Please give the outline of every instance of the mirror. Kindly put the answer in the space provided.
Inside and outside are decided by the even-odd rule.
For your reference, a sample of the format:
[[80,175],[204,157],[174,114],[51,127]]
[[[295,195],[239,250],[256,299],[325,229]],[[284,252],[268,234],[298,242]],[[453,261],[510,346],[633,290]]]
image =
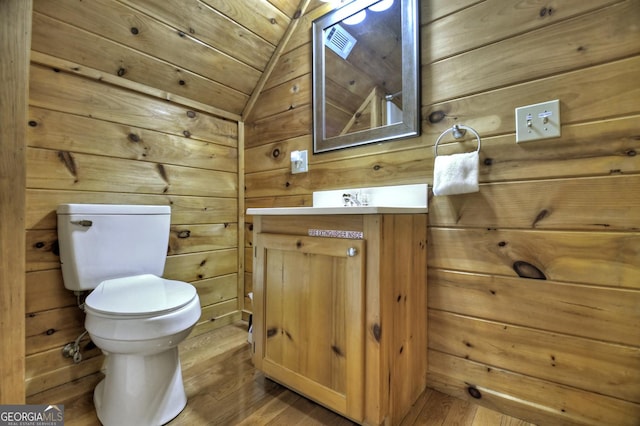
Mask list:
[[418,9],[417,0],[356,0],[313,21],[313,101],[314,153],[318,153],[353,146],[419,135],[419,100]]

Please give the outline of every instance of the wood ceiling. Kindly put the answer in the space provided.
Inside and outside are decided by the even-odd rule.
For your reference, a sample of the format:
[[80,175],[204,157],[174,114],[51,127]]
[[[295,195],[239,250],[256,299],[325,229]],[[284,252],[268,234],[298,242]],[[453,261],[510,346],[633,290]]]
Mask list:
[[240,119],[246,117],[269,74],[281,50],[304,12],[326,4],[315,0],[92,0],[34,0],[34,8],[32,49],[36,52],[48,52],[59,58],[160,89],[170,93],[197,101],[219,110],[222,116]]

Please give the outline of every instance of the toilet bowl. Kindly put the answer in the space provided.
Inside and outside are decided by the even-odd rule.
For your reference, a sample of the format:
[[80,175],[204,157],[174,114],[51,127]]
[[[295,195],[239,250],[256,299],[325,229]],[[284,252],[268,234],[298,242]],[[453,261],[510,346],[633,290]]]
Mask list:
[[86,291],[91,291],[81,306],[86,314],[85,327],[94,344],[105,353],[103,370],[105,377],[94,390],[94,403],[99,420],[106,426],[148,425],[153,426],[165,424],[178,415],[185,407],[187,400],[182,378],[178,346],[190,333],[201,315],[200,303],[195,287],[185,282],[161,278],[165,263],[169,236],[170,218],[170,206],[105,205],[97,204],[65,204],[58,206],[58,235],[61,265],[65,287],[80,296]]
[[200,302],[194,287],[182,282],[163,279],[152,274],[108,280],[101,283],[85,300],[86,321],[85,326],[93,342],[108,355],[105,360],[105,378],[99,384],[94,393],[94,402],[99,420],[106,425],[160,425],[166,423],[178,415],[186,405],[186,396],[182,382],[177,345],[187,337],[200,315]]

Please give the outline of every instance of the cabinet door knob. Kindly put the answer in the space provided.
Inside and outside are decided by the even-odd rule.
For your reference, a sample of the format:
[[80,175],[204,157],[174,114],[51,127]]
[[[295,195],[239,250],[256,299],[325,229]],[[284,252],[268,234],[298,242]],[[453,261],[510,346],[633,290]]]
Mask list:
[[352,257],[357,255],[357,249],[355,247],[351,247],[347,249],[347,256]]

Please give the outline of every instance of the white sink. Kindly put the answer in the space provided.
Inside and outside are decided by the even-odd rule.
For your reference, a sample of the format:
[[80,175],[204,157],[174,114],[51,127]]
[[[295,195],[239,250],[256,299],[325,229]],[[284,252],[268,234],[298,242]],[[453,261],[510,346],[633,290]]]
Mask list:
[[[422,213],[428,213],[427,198],[427,184],[416,184],[412,185],[406,185],[379,187],[355,188],[313,192],[313,207],[288,207],[266,208],[253,208],[247,209],[247,215],[295,215],[360,214],[384,214],[393,213],[397,214]],[[346,207],[344,194],[350,194],[352,198],[359,194],[360,206],[350,203]],[[363,198],[366,205],[362,205]]]

